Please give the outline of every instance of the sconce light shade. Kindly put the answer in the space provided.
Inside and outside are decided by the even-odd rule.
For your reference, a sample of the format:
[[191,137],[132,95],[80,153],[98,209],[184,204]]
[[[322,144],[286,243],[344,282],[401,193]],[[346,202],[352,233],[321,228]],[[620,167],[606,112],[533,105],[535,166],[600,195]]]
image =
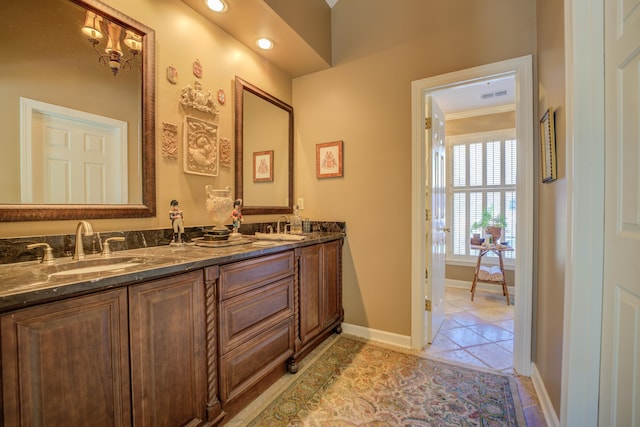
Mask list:
[[131,50],[134,55],[139,53],[142,49],[142,40],[140,35],[136,34],[129,30],[125,30],[126,34],[124,40],[124,44]]
[[89,39],[93,44],[97,44],[99,39],[102,39],[103,36],[102,31],[102,17],[97,15],[91,11],[87,11],[86,14],[84,26],[82,28],[82,32],[87,35]]

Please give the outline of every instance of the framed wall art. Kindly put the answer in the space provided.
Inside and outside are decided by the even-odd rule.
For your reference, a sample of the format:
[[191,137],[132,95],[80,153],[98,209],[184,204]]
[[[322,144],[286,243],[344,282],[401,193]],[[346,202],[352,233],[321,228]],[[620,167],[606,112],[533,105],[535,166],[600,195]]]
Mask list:
[[556,160],[556,153],[555,130],[553,109],[549,108],[543,116],[540,122],[540,146],[541,154],[540,158],[541,164],[541,174],[542,182],[545,183],[551,182],[557,179]]
[[219,156],[218,125],[192,117],[186,116],[184,120],[184,126],[183,130],[184,138],[184,173],[211,176],[218,176],[219,170]]
[[274,178],[273,175],[274,150],[270,150],[268,151],[253,152],[253,182],[272,182]]
[[316,145],[316,178],[343,177],[343,141],[333,141],[335,142],[322,143]]

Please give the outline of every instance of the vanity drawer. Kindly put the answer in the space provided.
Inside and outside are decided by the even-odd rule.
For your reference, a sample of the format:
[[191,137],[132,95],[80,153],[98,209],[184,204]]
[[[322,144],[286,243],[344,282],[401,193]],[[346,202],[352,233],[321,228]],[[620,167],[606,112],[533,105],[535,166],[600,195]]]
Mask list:
[[271,284],[224,301],[220,305],[220,354],[225,354],[239,345],[285,319],[294,316],[294,279],[290,276]]
[[220,300],[225,300],[232,297],[252,290],[276,280],[292,275],[294,272],[294,254],[292,250],[286,252],[225,265],[221,266],[220,271]]
[[291,317],[275,325],[254,339],[246,342],[220,358],[220,398],[224,405],[228,405],[231,400],[239,397],[293,355],[294,337],[294,325],[293,318]]

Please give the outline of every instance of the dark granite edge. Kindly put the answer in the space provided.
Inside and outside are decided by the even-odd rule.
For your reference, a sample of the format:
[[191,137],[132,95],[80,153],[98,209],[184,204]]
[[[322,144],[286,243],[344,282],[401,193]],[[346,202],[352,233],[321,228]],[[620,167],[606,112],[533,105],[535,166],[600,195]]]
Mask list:
[[[344,232],[317,232],[307,234],[307,240],[288,242],[278,242],[266,247],[256,247],[251,244],[222,248],[208,248],[191,245],[182,247],[168,246],[135,249],[117,252],[121,256],[139,256],[153,259],[147,264],[142,264],[134,269],[118,273],[96,273],[77,276],[66,276],[47,279],[46,284],[31,286],[29,280],[35,280],[28,273],[42,264],[31,262],[20,264],[25,270],[24,277],[17,276],[12,278],[5,277],[3,286],[11,286],[13,280],[15,291],[5,291],[6,295],[0,297],[0,313],[38,304],[75,296],[127,286],[136,283],[210,267],[283,252],[297,248],[345,238]],[[0,271],[10,269],[15,272],[16,266],[0,266]],[[21,282],[25,284],[26,289],[20,289]]]

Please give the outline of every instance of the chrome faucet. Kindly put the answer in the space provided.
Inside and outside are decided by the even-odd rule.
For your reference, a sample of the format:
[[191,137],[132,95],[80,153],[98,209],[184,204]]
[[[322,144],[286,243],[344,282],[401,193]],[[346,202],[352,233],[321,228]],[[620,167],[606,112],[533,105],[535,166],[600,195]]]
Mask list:
[[75,243],[75,253],[72,259],[75,260],[79,260],[84,259],[85,255],[84,252],[84,248],[82,238],[83,234],[87,236],[93,236],[93,230],[91,224],[87,221],[80,221],[77,226],[76,230]]
[[276,233],[280,234],[280,222],[284,217],[285,222],[289,223],[288,222],[288,218],[286,216],[282,215],[278,218],[277,222]]

